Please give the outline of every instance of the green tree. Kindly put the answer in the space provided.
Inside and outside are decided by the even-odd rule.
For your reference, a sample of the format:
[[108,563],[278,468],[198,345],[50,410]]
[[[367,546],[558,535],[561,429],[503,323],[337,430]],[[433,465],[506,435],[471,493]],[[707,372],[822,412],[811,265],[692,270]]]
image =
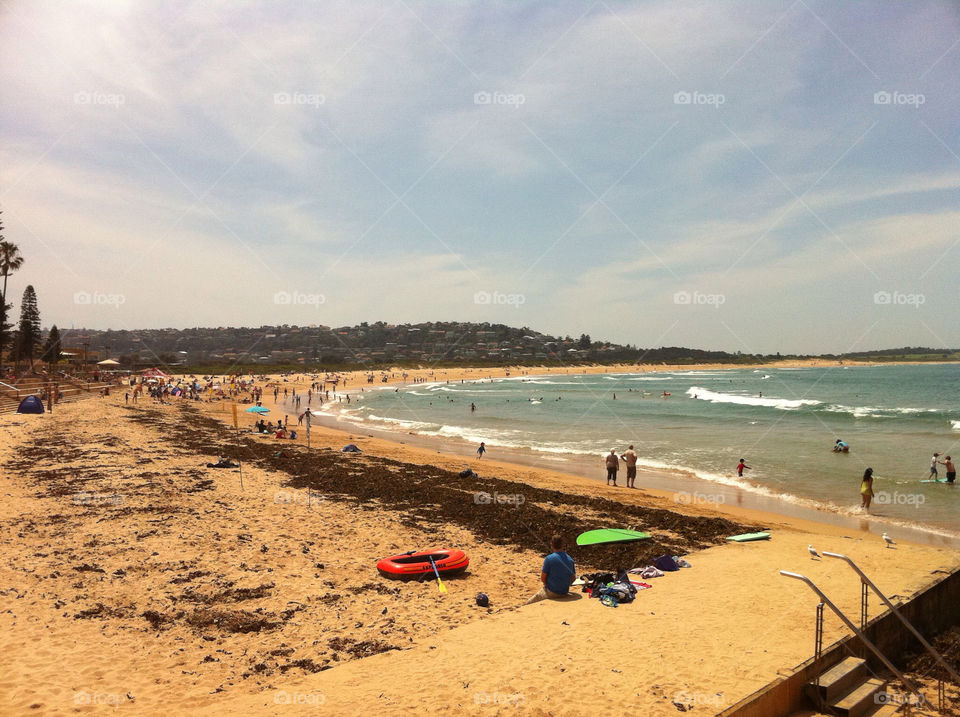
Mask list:
[[589,335],[585,334],[581,334],[578,343],[578,349],[590,349],[592,345],[591,339]]
[[62,356],[62,345],[60,333],[56,325],[53,325],[45,342],[41,356],[42,360],[54,367],[59,362]]
[[0,293],[0,357],[2,357],[5,344],[10,332],[4,329],[3,324],[8,316],[7,312],[12,305],[7,305],[5,301],[7,296],[7,281],[10,274],[21,268],[24,260],[17,246],[11,242],[6,241],[2,233],[3,229],[2,218],[0,218],[0,274],[3,278],[3,287]]
[[42,337],[41,333],[40,316],[37,304],[37,299],[35,291],[32,285],[28,285],[24,291],[21,304],[14,358],[18,361],[25,358],[32,367],[34,358]]

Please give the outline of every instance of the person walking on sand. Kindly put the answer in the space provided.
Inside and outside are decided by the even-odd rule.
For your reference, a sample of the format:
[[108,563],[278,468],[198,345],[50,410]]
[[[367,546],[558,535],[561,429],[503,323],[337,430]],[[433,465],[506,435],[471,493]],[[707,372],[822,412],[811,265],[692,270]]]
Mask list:
[[477,450],[477,455],[478,459],[482,459],[483,455],[486,451],[485,444],[484,442],[481,442]]
[[874,495],[873,488],[873,469],[868,467],[865,471],[861,482],[860,493],[861,494],[862,506],[868,512]]
[[614,448],[611,448],[610,453],[605,456],[605,463],[607,471],[607,485],[610,485],[611,479],[614,486],[617,486],[617,475],[619,467],[619,458],[616,453]]
[[753,469],[745,464],[745,458],[740,458],[737,468],[737,473],[739,478],[743,478],[743,471],[746,469]]
[[563,551],[564,544],[561,536],[555,534],[550,541],[551,552],[544,560],[541,572],[541,589],[524,604],[529,605],[545,599],[554,599],[561,598],[569,594],[569,589],[575,578],[575,565],[572,557]]
[[620,457],[626,464],[626,484],[628,488],[635,488],[636,470],[637,472],[636,466],[638,458],[633,445],[631,444],[626,452]]

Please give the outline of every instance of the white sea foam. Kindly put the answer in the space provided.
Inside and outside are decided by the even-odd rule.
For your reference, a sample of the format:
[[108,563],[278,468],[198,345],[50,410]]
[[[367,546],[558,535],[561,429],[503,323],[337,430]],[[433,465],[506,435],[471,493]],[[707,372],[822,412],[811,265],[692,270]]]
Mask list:
[[788,399],[772,397],[766,398],[714,392],[701,387],[694,386],[687,390],[686,394],[699,400],[704,400],[714,403],[726,403],[742,405],[769,407],[785,410],[790,410],[806,406],[820,405],[820,401],[809,399]]
[[951,423],[952,430],[956,431],[960,431],[960,420],[952,420]]

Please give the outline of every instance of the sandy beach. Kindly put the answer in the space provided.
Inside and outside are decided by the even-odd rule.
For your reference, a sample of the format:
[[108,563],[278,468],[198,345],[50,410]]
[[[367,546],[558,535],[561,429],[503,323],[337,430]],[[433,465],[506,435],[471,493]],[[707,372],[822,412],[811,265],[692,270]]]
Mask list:
[[[890,595],[906,597],[960,563],[955,550],[903,541],[893,550],[868,532],[725,505],[682,505],[667,493],[645,490],[607,494],[593,481],[536,467],[485,460],[481,479],[461,478],[462,455],[315,426],[309,452],[304,444],[244,433],[238,449],[227,402],[124,405],[123,394],[63,406],[44,416],[5,416],[0,419],[0,440],[5,458],[0,543],[7,558],[0,568],[0,624],[4,632],[0,699],[10,713],[75,714],[111,706],[137,714],[266,713],[440,712],[566,714],[633,705],[644,714],[676,714],[680,706],[713,715],[812,655],[815,596],[800,584],[778,576],[779,568],[807,573],[852,615],[859,609],[857,580],[832,562],[811,560],[806,545],[848,554]],[[693,567],[652,580],[634,602],[611,609],[585,597],[521,607],[537,587],[545,540],[553,531],[570,535],[609,523],[634,525],[654,534],[648,542],[569,550],[579,571],[641,566],[661,554],[685,555]],[[472,559],[466,574],[445,580],[445,595],[434,581],[395,582],[378,575],[374,563],[387,555],[429,547],[461,547]],[[723,537],[756,529],[770,530],[770,541],[731,545]],[[222,454],[244,459],[241,472],[206,468]],[[521,495],[524,501],[478,503],[480,494]],[[827,641],[846,634],[838,620],[826,618]],[[344,455],[338,449],[352,440],[364,447],[363,455]],[[491,607],[476,607],[477,592],[489,594]],[[347,390],[365,380],[363,371],[347,378]],[[435,372],[452,381],[481,375]]]

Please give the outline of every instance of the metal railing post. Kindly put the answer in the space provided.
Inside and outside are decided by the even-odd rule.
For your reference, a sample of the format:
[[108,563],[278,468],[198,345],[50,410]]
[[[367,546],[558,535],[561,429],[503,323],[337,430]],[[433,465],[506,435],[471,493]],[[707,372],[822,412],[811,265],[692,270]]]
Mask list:
[[920,704],[930,705],[930,703],[893,663],[874,645],[861,630],[857,628],[837,606],[806,576],[788,571],[780,570],[780,574],[786,577],[797,579],[807,584],[847,627],[853,631],[867,647],[902,683],[906,688],[920,699]]
[[859,576],[864,586],[869,586],[891,611],[911,632],[925,648],[932,657],[948,672],[958,685],[960,685],[960,676],[940,655],[933,647],[915,628],[907,619],[903,617],[894,605],[848,556],[824,551],[823,555],[845,561]]

